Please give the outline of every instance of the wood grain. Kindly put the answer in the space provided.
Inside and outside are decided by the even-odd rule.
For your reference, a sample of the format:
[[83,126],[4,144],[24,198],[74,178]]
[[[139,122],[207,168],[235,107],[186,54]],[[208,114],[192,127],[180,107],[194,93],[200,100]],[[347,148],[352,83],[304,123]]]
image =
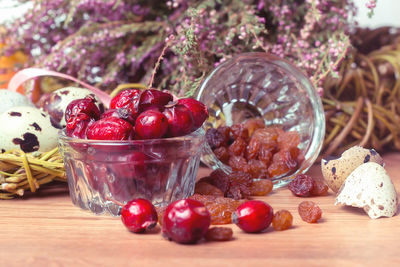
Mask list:
[[[334,206],[334,194],[310,199],[318,203],[323,211],[323,220],[317,224],[308,224],[302,221],[297,212],[297,205],[305,199],[295,197],[286,189],[280,189],[266,197],[259,198],[272,205],[275,210],[288,209],[294,215],[294,225],[290,230],[278,232],[270,228],[267,232],[260,234],[245,234],[234,225],[229,225],[234,231],[235,240],[227,242],[202,243],[195,245],[181,245],[164,240],[159,232],[159,228],[149,234],[132,234],[125,229],[118,218],[93,215],[72,205],[66,187],[52,188],[35,195],[28,196],[23,199],[0,201],[0,236],[2,244],[0,252],[0,266],[86,266],[91,265],[108,266],[275,266],[400,266],[400,220],[398,215],[392,218],[372,220],[360,209]],[[385,156],[386,168],[398,189],[400,189],[400,154],[390,154]],[[314,166],[309,173],[321,177],[319,166]],[[207,169],[202,169],[200,175],[207,173]]]

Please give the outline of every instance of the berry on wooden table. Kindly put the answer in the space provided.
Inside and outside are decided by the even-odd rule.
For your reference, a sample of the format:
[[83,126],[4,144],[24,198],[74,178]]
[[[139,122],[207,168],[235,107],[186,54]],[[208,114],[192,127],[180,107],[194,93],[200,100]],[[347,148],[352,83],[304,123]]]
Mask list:
[[128,202],[122,207],[121,212],[121,219],[124,225],[131,231],[135,233],[141,233],[152,228],[156,226],[158,218],[156,209],[149,200],[144,199],[138,198],[140,199],[135,199]]
[[272,221],[273,217],[273,210],[271,206],[266,203],[262,201],[256,200],[252,200],[244,203],[239,206],[233,215],[232,221],[240,228],[244,231],[250,233],[255,233],[263,231],[268,228]]
[[168,238],[179,243],[194,243],[200,240],[204,236],[208,229],[211,221],[210,214],[201,202],[191,199],[182,199],[184,200],[179,200],[172,203],[167,207],[163,216],[162,230],[164,235]]

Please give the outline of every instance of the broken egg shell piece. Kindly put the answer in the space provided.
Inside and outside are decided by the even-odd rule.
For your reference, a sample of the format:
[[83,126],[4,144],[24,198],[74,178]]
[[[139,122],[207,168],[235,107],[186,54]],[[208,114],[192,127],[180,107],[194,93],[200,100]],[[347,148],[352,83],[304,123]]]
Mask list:
[[397,211],[398,202],[396,190],[392,182],[385,169],[381,165],[374,162],[370,162],[361,165],[354,170],[348,177],[341,188],[336,199],[335,205],[346,205],[361,208],[368,214],[370,218],[375,219],[381,217],[391,217],[395,215]]
[[373,149],[366,149],[359,146],[354,146],[342,153],[341,157],[322,159],[321,164],[321,168],[323,176],[327,184],[332,191],[338,192],[343,183],[352,171],[353,171],[359,166],[364,163],[371,162],[375,162],[383,166],[384,164],[383,160],[379,154]]

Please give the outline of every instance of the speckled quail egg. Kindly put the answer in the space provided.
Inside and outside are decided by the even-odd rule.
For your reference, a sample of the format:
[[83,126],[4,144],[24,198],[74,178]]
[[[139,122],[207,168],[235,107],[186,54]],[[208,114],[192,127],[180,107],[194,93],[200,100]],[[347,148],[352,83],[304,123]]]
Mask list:
[[321,162],[321,168],[323,176],[327,184],[332,191],[337,192],[340,188],[345,180],[348,176],[353,171],[359,166],[364,163],[371,162],[375,162],[381,165],[384,164],[383,160],[379,154],[373,149],[366,149],[359,146],[354,146],[342,153],[341,157],[337,158],[323,159]]
[[65,127],[66,125],[64,114],[66,108],[71,101],[84,98],[88,96],[93,97],[95,100],[96,104],[102,113],[104,110],[104,105],[96,95],[91,91],[85,88],[73,87],[67,87],[56,90],[49,95],[46,98],[43,102],[41,107],[44,111],[48,112],[54,121],[58,123],[61,127]]
[[395,215],[397,211],[398,203],[397,194],[394,186],[389,176],[384,168],[380,165],[374,162],[369,162],[360,165],[347,177],[337,196],[335,205],[347,205],[355,207],[363,208],[370,218],[375,219],[381,217],[391,217]]
[[32,102],[25,96],[19,93],[5,89],[0,89],[0,114],[12,107],[21,106],[34,106]]
[[48,151],[56,147],[58,142],[58,129],[54,127],[49,115],[35,107],[20,106],[18,107],[14,107],[7,110],[0,115],[0,151],[2,152],[13,149],[19,149],[25,152],[42,151]]

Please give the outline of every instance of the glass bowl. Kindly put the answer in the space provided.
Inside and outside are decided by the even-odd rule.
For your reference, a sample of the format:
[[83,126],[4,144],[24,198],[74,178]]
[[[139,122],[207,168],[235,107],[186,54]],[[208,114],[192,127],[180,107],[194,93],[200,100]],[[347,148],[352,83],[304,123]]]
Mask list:
[[[298,147],[304,156],[304,160],[299,164],[295,171],[273,178],[275,188],[286,185],[297,174],[306,172],[316,159],[322,146],[325,132],[325,120],[322,103],[317,92],[309,80],[300,70],[281,58],[265,53],[243,53],[219,65],[205,80],[201,85],[197,98],[209,108],[209,117],[204,125],[205,129],[224,125],[229,126],[243,122],[247,119],[255,117],[261,117],[267,126],[277,125],[285,131],[298,131],[300,138],[300,143]],[[214,154],[210,146],[206,144],[204,153],[201,158],[203,163],[213,169],[221,168],[227,173],[231,172],[231,168],[220,161]]]
[[59,142],[59,148],[64,160],[65,169],[67,174],[70,195],[73,203],[83,209],[89,210],[97,214],[108,213],[117,217],[120,207],[117,203],[124,203],[135,198],[145,198],[151,201],[155,206],[164,206],[176,200],[188,197],[193,194],[195,182],[201,155],[205,143],[204,130],[200,128],[191,134],[180,137],[147,140],[113,141],[85,140],[66,136],[65,131],[60,131]]

